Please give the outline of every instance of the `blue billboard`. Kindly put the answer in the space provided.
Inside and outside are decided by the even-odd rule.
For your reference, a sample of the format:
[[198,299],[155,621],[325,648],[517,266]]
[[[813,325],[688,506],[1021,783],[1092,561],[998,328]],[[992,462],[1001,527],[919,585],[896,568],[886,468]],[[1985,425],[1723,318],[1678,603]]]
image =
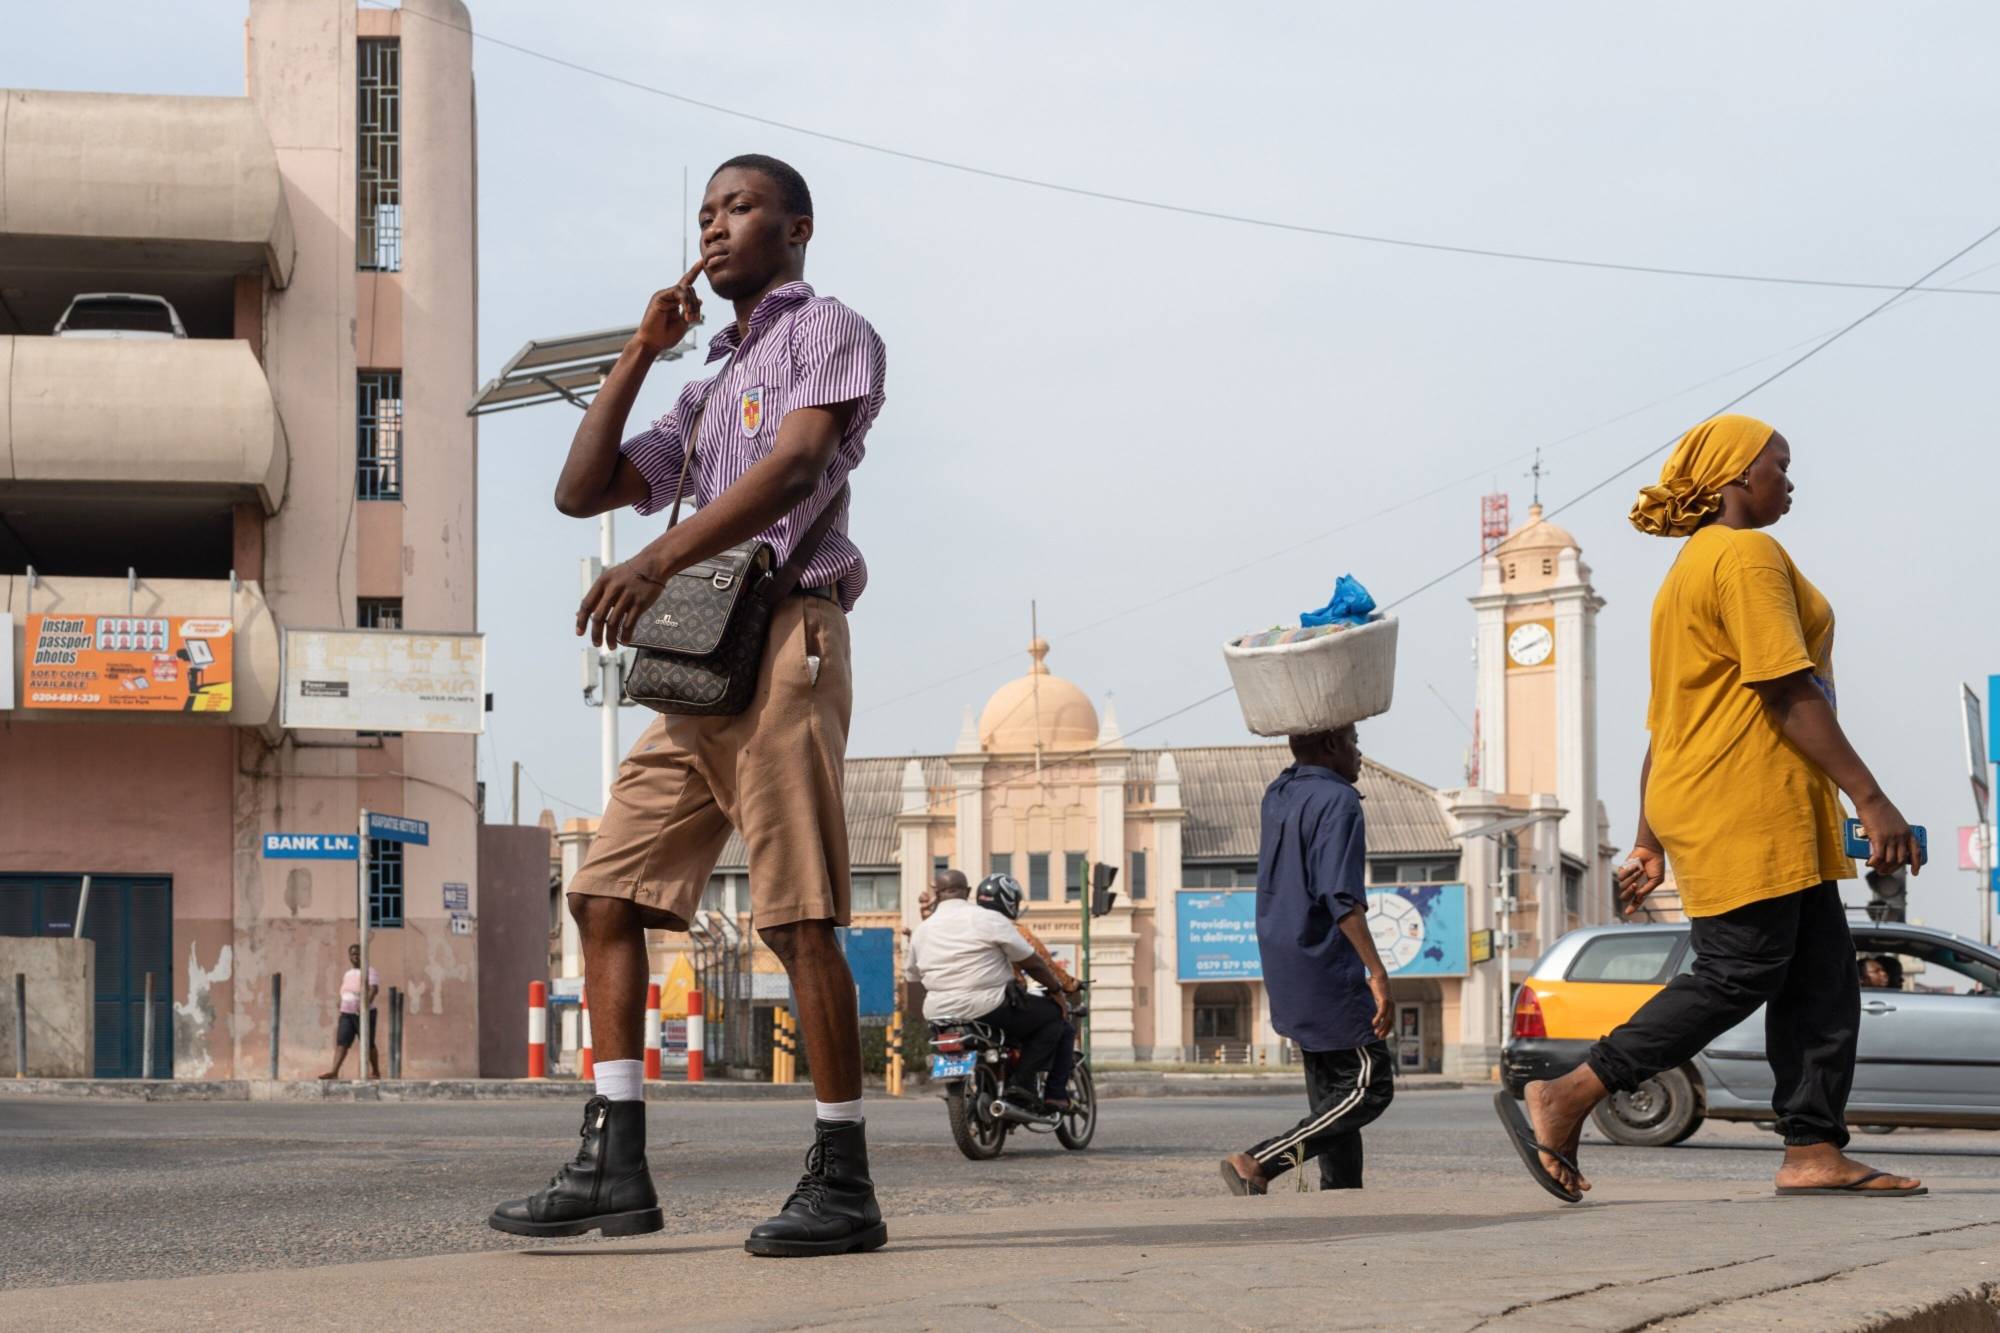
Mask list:
[[[1469,973],[1466,887],[1462,885],[1396,886],[1368,892],[1368,923],[1375,944],[1390,977],[1463,976]],[[1211,892],[1180,892],[1177,901],[1178,944],[1176,977],[1183,982],[1263,979],[1255,919],[1255,889]]]
[[1177,899],[1177,974],[1180,982],[1261,980],[1262,973],[1255,919],[1256,893],[1255,889],[1214,892],[1179,892]]
[[1466,885],[1454,884],[1434,886],[1395,886],[1368,892],[1369,922],[1372,939],[1390,977],[1463,976],[1469,973]]

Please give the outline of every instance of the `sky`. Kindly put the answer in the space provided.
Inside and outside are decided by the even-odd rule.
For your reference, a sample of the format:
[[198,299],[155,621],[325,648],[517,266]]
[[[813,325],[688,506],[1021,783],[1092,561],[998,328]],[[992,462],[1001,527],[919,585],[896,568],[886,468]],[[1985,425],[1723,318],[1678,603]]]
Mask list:
[[[1235,743],[1247,737],[1231,697],[1179,711],[1227,684],[1219,643],[1322,603],[1339,573],[1352,572],[1388,603],[1475,554],[1480,495],[1505,490],[1522,518],[1539,445],[1550,508],[1580,496],[1881,301],[1888,293],[1612,272],[1373,245],[1078,197],[883,155],[669,100],[482,42],[474,50],[480,114],[480,368],[489,375],[526,339],[629,323],[682,270],[683,185],[739,151],[771,152],[805,172],[817,203],[808,279],[869,317],[888,344],[888,401],[855,482],[853,527],[873,576],[855,616],[854,756],[949,750],[966,709],[1024,670],[1032,601],[1057,672],[1110,703],[1135,745]],[[995,6],[957,2],[848,7],[776,2],[745,11],[608,0],[581,7],[475,0],[479,31],[552,56],[779,121],[981,168],[1216,212],[1436,243],[1659,266],[1905,285],[2000,222],[2000,91],[1985,58],[2000,42],[2000,10],[1984,4],[1691,3],[1664,10],[1590,4]],[[1835,605],[1842,723],[1903,813],[1929,827],[1936,864],[1912,888],[1912,916],[1976,935],[1979,886],[1955,865],[1955,828],[1972,820],[1957,689],[2000,669],[1989,551],[1998,481],[2000,296],[1922,295],[1903,301],[1746,401],[1794,444],[1797,506],[1775,533]],[[511,763],[525,764],[524,812],[595,813],[601,799],[596,714],[578,698],[577,559],[596,551],[595,523],[561,518],[549,501],[575,412],[558,405],[489,418],[480,433],[481,602],[496,709],[478,751],[494,818],[506,816]],[[0,85],[240,95],[242,4],[105,2],[11,15]],[[1617,840],[1630,840],[1643,747],[1648,606],[1676,545],[1631,530],[1624,515],[1656,457],[1563,511],[1600,590],[1600,778]],[[1362,729],[1372,756],[1441,787],[1461,784],[1473,702],[1471,568],[1396,607],[1403,621],[1396,707]],[[2000,238],[1933,280],[2000,290]],[[633,421],[664,411],[692,364],[656,369]],[[660,521],[624,517],[621,557],[658,533]]]

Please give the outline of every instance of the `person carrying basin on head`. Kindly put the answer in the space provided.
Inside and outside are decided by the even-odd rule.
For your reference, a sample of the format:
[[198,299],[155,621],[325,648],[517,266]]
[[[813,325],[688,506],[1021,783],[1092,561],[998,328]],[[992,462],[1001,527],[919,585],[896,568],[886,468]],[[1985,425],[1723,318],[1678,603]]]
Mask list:
[[1220,1161],[1221,1178],[1233,1194],[1265,1194],[1272,1180],[1307,1158],[1318,1158],[1322,1190],[1363,1188],[1362,1129],[1380,1116],[1393,1100],[1394,1063],[1386,1044],[1393,1012],[1386,971],[1368,927],[1365,881],[1366,822],[1358,789],[1362,758],[1355,725],[1346,724],[1325,732],[1293,736],[1290,745],[1295,761],[1270,784],[1262,803],[1256,917],[1259,950],[1274,1028],[1302,1050],[1309,1104],[1308,1114],[1294,1125]]
[[1853,1080],[1860,1011],[1856,956],[1835,882],[1856,873],[1844,847],[1842,790],[1853,800],[1876,870],[1921,869],[1923,855],[1914,832],[1849,743],[1836,716],[1832,661],[1835,617],[1827,600],[1766,531],[1792,507],[1791,446],[1772,426],[1730,414],[1705,422],[1682,437],[1654,486],[1643,488],[1630,519],[1644,533],[1684,540],[1652,607],[1649,749],[1640,774],[1641,814],[1631,860],[1617,872],[1621,909],[1630,914],[1673,871],[1690,925],[1694,964],[1590,1049],[1585,1062],[1561,1078],[1527,1083],[1521,1105],[1503,1090],[1494,1103],[1526,1168],[1543,1189],[1574,1203],[1591,1187],[1576,1160],[1582,1125],[1597,1102],[1685,1062],[1763,1005],[1784,1159],[1776,1175],[1777,1193],[1879,1197],[1923,1193],[1920,1181],[1872,1169],[1848,1157],[1844,1109]]

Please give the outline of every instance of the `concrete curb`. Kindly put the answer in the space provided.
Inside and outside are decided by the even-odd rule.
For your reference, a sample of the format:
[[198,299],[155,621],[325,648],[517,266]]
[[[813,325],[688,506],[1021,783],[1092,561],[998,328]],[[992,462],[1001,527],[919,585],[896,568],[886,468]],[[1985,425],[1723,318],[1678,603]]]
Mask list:
[[[384,1080],[362,1083],[349,1080],[169,1080],[30,1078],[0,1081],[0,1097],[157,1102],[294,1102],[298,1103],[522,1101],[573,1100],[588,1093],[576,1079],[527,1080],[523,1079]],[[1201,1075],[1110,1072],[1098,1076],[1100,1096],[1105,1100],[1183,1096],[1292,1095],[1303,1088],[1299,1075]],[[648,1101],[811,1100],[810,1083],[782,1085],[743,1080],[721,1079],[694,1084],[676,1081],[649,1081],[644,1092]],[[1398,1086],[1401,1092],[1458,1089],[1469,1084],[1435,1079]],[[937,1096],[926,1082],[911,1081],[906,1096]],[[869,1083],[869,1094],[882,1096],[880,1082]]]

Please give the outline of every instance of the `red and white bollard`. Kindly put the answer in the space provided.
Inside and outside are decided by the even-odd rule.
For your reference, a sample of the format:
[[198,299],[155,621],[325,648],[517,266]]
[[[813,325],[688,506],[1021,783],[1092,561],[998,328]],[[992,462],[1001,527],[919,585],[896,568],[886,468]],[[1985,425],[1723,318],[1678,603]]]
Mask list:
[[586,991],[579,996],[581,1015],[580,1024],[581,1034],[580,1038],[579,1079],[594,1079],[594,1064],[590,1018]]
[[527,1078],[546,1079],[547,1007],[547,985],[542,981],[531,981],[529,988]]
[[643,1078],[655,1081],[661,1077],[661,986],[657,983],[649,983],[644,1024]]
[[688,994],[688,1014],[686,1022],[686,1052],[687,1068],[686,1077],[688,1082],[702,1082],[704,1077],[703,1070],[705,1040],[703,993],[698,990],[690,990]]

